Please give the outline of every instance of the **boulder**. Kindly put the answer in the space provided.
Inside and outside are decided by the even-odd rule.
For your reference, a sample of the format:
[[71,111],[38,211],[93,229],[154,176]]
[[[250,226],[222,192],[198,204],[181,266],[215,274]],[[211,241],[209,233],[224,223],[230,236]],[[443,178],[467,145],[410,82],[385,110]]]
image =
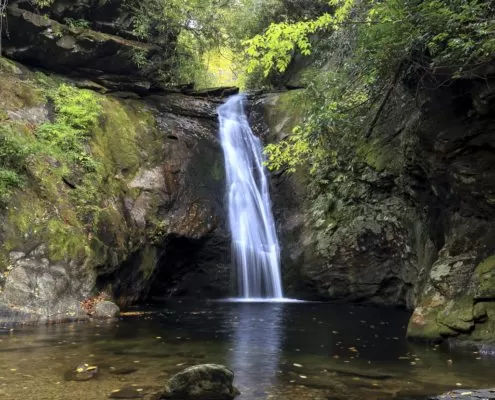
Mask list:
[[54,262],[49,259],[46,245],[41,245],[28,252],[11,252],[10,257],[10,270],[6,278],[2,293],[0,293],[0,303],[4,303],[12,309],[21,312],[15,320],[26,320],[22,313],[31,315],[30,319],[46,322],[84,320],[88,318],[80,306],[79,299],[86,297],[94,284],[95,276],[94,272],[82,269],[78,263],[71,260]]
[[203,364],[190,367],[175,375],[169,380],[166,388],[161,397],[168,399],[199,400],[229,400],[235,398],[239,393],[237,389],[233,386],[234,373],[223,365],[211,364]]
[[106,319],[118,317],[120,314],[120,308],[114,303],[110,301],[101,301],[96,304],[94,308],[94,312],[92,315],[93,318],[102,319]]

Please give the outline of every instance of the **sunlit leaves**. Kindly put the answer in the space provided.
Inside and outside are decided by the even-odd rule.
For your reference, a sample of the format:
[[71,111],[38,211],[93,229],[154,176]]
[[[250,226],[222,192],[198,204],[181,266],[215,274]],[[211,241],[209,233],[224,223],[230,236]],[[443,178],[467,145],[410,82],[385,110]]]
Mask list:
[[348,18],[355,0],[332,0],[331,2],[336,8],[334,15],[326,13],[314,20],[300,21],[293,23],[288,23],[284,22],[271,24],[263,34],[257,35],[251,39],[244,41],[245,51],[249,58],[249,63],[247,67],[248,74],[254,72],[258,68],[262,68],[265,77],[273,70],[281,72],[286,70],[293,56],[296,51],[303,55],[309,55],[311,52],[311,47],[310,36],[324,30],[337,29]]

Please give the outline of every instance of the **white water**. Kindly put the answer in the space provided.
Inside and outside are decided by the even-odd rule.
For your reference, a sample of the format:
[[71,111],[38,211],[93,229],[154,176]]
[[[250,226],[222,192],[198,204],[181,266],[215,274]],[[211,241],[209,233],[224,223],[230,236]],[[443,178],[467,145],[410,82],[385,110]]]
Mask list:
[[218,110],[220,122],[220,138],[224,153],[227,184],[229,223],[232,236],[232,253],[237,275],[237,295],[242,298],[262,298],[281,299],[283,295],[280,274],[280,253],[271,206],[268,183],[263,164],[264,159],[260,140],[253,134],[244,111],[244,96],[237,95],[230,98]]

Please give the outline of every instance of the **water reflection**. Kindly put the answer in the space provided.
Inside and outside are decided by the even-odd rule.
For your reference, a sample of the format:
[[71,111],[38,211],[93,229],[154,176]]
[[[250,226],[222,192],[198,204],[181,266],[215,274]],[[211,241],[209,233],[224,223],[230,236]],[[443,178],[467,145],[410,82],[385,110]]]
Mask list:
[[243,397],[247,397],[247,392],[255,389],[258,396],[276,384],[279,371],[279,366],[282,350],[282,343],[284,339],[285,311],[286,304],[280,303],[243,303],[238,305],[238,311],[232,320],[231,325],[234,333],[232,337],[231,358],[229,364],[236,373],[236,384],[244,395]]

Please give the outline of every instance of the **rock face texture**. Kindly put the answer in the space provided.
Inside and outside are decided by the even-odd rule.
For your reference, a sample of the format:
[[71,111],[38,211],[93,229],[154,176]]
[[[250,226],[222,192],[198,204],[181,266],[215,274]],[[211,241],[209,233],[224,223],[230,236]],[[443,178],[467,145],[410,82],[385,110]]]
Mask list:
[[[48,8],[40,10],[33,8],[32,2],[25,0],[17,0],[11,2],[7,10],[8,35],[3,36],[3,52],[7,56],[23,63],[50,70],[83,78],[81,85],[89,85],[101,91],[131,91],[145,93],[160,86],[155,70],[145,67],[138,67],[135,54],[145,54],[148,60],[162,60],[168,52],[156,46],[141,41],[133,35],[130,10],[122,0],[99,2],[91,0],[79,0],[72,2],[57,0]],[[173,49],[176,38],[171,34],[166,43],[169,49]]]
[[[283,271],[293,295],[408,307],[414,310],[408,329],[409,337],[430,340],[439,340],[452,337],[484,342],[495,340],[495,260],[494,196],[495,170],[495,68],[491,65],[471,76],[464,76],[449,87],[426,87],[421,92],[411,90],[406,83],[396,88],[394,96],[381,115],[369,138],[359,141],[353,151],[328,174],[324,189],[308,186],[307,171],[302,170],[292,176],[282,172],[273,174],[274,200],[283,250]],[[277,141],[290,134],[293,126],[301,122],[297,91],[263,96],[254,102],[252,118],[261,133],[270,141]],[[316,201],[325,211],[317,215],[311,213]],[[261,114],[266,117],[267,127],[259,122]],[[336,148],[344,154],[346,149]]]
[[[84,193],[81,188],[84,182],[75,172],[60,176],[56,159],[37,152],[28,157],[25,183],[2,209],[0,235],[0,320],[20,318],[24,320],[56,321],[88,318],[80,307],[82,301],[103,291],[122,305],[152,297],[184,296],[195,297],[215,297],[228,295],[230,284],[229,272],[230,242],[225,228],[223,156],[217,138],[217,123],[215,109],[222,99],[209,99],[178,94],[150,96],[142,99],[129,99],[94,93],[103,109],[87,143],[87,148],[101,167],[93,177],[98,193]],[[54,111],[44,94],[63,85],[73,85],[72,81],[57,75],[46,75],[3,59],[0,66],[2,73],[0,78],[2,129],[9,129],[10,134],[32,138],[42,124],[49,123]],[[79,208],[88,202],[96,209],[89,214],[99,216],[88,225],[82,217],[77,217]],[[114,308],[100,311],[104,314],[115,315]]]

